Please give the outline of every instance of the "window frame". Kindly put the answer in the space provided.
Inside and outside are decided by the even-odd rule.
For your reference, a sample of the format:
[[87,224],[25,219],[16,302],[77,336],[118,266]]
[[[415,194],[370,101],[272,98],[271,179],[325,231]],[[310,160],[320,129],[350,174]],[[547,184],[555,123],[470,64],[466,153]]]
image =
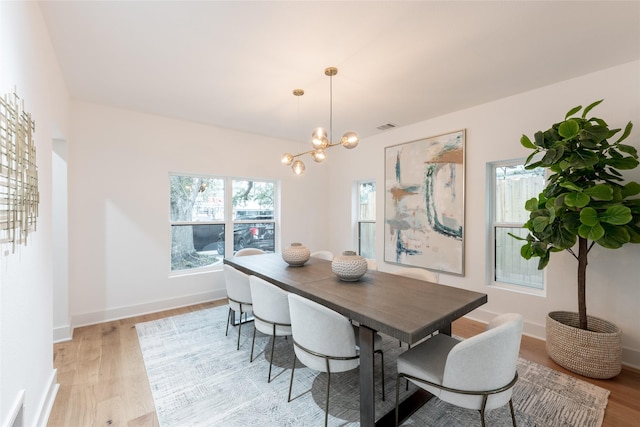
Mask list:
[[[179,176],[210,179],[219,179],[223,181],[223,207],[224,211],[222,220],[188,221],[172,221],[170,206],[168,211],[169,233],[169,277],[176,277],[222,270],[223,260],[229,252],[234,253],[234,228],[236,224],[273,224],[274,252],[278,251],[280,246],[279,221],[280,197],[279,198],[280,181],[273,179],[250,177],[226,176],[178,172],[169,172],[168,176],[169,190],[169,200],[171,196],[171,176]],[[172,270],[171,262],[172,240],[171,235],[174,226],[189,226],[207,225],[222,225],[224,229],[224,254],[220,254],[220,261],[209,265],[188,269]],[[243,181],[266,182],[273,184],[273,209],[273,219],[256,219],[236,220],[234,216],[233,195],[233,185],[234,181]],[[236,210],[251,210],[252,208],[237,207]],[[270,209],[258,209],[264,211]]]
[[[370,259],[375,259],[377,254],[376,241],[377,227],[375,225],[377,222],[377,185],[375,179],[366,179],[364,180],[359,180],[355,182],[354,194],[355,216],[355,235],[357,251],[362,257],[362,244],[361,229],[364,224],[374,224],[373,254],[373,258],[367,258]],[[374,218],[372,219],[362,219],[362,205],[360,201],[361,197],[361,186],[364,184],[373,184],[374,190],[373,210],[372,211]]]
[[[496,233],[498,228],[522,228],[523,222],[496,221],[497,192],[496,169],[503,167],[507,167],[524,166],[526,159],[522,158],[514,159],[491,162],[487,162],[487,186],[489,191],[487,191],[487,227],[487,280],[488,286],[500,289],[536,296],[546,296],[547,284],[547,280],[546,269],[539,272],[542,282],[541,288],[513,282],[500,281],[496,279],[497,275],[497,259],[498,245]],[[536,197],[539,194],[532,194],[528,198]],[[538,263],[535,259],[527,262]],[[524,201],[522,207],[524,210]]]

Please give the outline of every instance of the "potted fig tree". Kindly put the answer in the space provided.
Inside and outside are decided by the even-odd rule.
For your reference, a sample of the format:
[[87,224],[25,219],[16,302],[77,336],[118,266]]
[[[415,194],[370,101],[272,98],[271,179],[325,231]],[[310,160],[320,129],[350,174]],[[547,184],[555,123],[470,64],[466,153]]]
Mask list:
[[520,255],[526,259],[539,258],[538,269],[543,269],[548,265],[552,252],[567,251],[577,260],[577,282],[578,312],[551,311],[547,318],[547,351],[554,361],[569,370],[593,378],[612,378],[620,372],[622,349],[620,328],[610,322],[586,314],[586,275],[589,253],[595,244],[611,249],[617,249],[628,243],[640,243],[640,198],[634,197],[640,193],[640,184],[634,181],[626,182],[621,171],[635,169],[638,165],[637,149],[621,142],[631,134],[632,122],[628,123],[620,136],[614,137],[623,129],[611,129],[603,119],[589,116],[592,109],[603,101],[599,100],[582,109],[581,105],[570,110],[562,121],[553,125],[549,130],[536,132],[533,139],[523,135],[520,143],[533,151],[524,164],[527,169],[542,167],[549,171],[547,185],[538,197],[526,201],[525,208],[531,214],[524,226],[529,232],[526,238],[513,237],[524,241]]

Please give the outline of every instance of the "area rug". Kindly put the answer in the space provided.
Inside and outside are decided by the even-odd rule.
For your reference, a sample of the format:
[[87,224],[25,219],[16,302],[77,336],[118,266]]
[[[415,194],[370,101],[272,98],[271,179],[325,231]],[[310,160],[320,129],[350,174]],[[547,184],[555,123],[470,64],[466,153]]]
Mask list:
[[[228,307],[213,308],[138,324],[136,328],[159,421],[160,427],[217,426],[322,426],[324,421],[324,401],[326,386],[326,374],[310,370],[297,361],[291,403],[286,403],[293,358],[292,340],[279,337],[276,342],[271,383],[266,383],[270,354],[271,337],[257,333],[253,363],[249,362],[253,326],[250,322],[242,328],[240,350],[236,350],[237,328],[231,326],[227,337],[225,331]],[[578,426],[582,427],[601,426],[610,391],[520,358],[518,365],[519,379],[515,387],[513,398],[518,426]],[[346,373],[332,374],[329,413],[329,426],[359,426],[359,380],[357,369]],[[427,427],[480,426],[479,412],[459,408],[432,398],[428,403],[411,416],[403,425]],[[384,414],[395,406],[396,357],[407,347],[400,348],[396,339],[384,336],[386,402],[381,400],[380,359],[376,355],[376,415]],[[487,424],[493,427],[512,425],[507,405],[487,413]],[[402,394],[408,393],[402,386]]]

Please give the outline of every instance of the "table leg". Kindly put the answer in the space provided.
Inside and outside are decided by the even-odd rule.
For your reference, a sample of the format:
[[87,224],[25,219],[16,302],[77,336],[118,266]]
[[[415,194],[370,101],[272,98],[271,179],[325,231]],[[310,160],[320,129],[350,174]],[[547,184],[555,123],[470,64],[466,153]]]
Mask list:
[[375,398],[374,375],[374,341],[375,331],[367,327],[360,325],[359,330],[360,360],[359,372],[360,380],[360,425],[363,427],[373,427],[375,424]]

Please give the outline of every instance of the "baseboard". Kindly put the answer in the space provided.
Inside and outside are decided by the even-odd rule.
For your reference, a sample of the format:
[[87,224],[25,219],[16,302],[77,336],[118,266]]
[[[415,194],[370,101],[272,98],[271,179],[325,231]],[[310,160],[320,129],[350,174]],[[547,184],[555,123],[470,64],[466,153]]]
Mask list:
[[59,389],[59,385],[57,382],[57,369],[53,369],[49,379],[47,390],[41,401],[37,411],[35,419],[37,420],[35,426],[38,427],[46,427],[52,410],[57,393]]
[[18,425],[22,425],[22,418],[24,415],[24,403],[25,389],[19,391],[13,403],[9,412],[2,425],[4,427],[12,427]]
[[58,343],[72,340],[72,330],[71,325],[65,325],[63,326],[53,328],[53,342]]
[[[640,351],[622,347],[622,362],[623,366],[636,370],[640,370]],[[546,341],[546,326],[525,321],[522,334],[545,341]],[[492,319],[499,314],[489,311],[481,309],[476,309],[470,314],[465,316],[466,318],[487,324]]]
[[169,299],[156,301],[148,303],[117,308],[96,312],[79,314],[71,316],[71,320],[72,328],[91,325],[116,320],[172,309],[226,298],[226,289],[212,291]]

